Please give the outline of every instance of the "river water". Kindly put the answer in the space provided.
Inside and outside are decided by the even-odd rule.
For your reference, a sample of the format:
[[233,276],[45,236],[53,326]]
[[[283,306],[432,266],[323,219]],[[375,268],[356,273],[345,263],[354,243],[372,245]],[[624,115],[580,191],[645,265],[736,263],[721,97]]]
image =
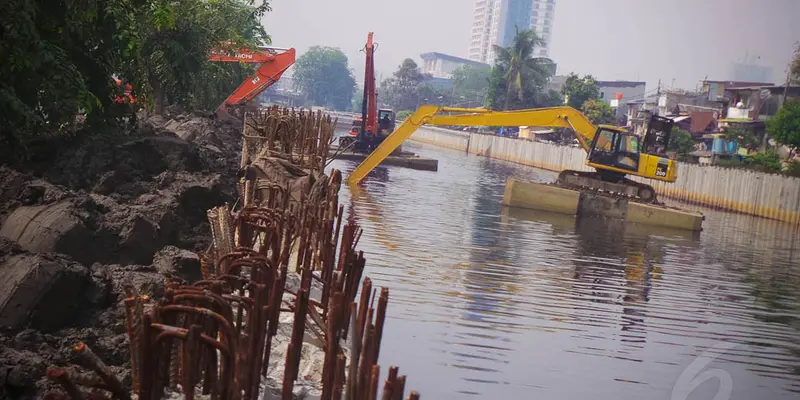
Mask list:
[[[390,287],[390,300],[380,359],[383,377],[391,364],[407,375],[406,388],[419,391],[424,399],[476,398],[497,399],[763,399],[800,398],[800,233],[796,228],[767,220],[707,210],[704,231],[698,234],[589,220],[564,215],[507,208],[500,205],[506,177],[548,182],[556,178],[554,173],[434,147],[406,144],[403,148],[440,160],[438,173],[380,166],[367,177],[359,191],[343,187],[340,202],[365,230],[359,245],[367,259],[367,273],[374,285]],[[355,168],[356,162],[334,160],[331,166],[347,174]]]

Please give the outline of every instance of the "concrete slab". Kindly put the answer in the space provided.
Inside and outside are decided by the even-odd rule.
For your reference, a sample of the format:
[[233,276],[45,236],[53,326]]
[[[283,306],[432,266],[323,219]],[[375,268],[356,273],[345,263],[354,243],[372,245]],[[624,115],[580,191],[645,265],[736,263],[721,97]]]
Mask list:
[[513,178],[507,179],[502,204],[507,206],[534,209],[570,214],[576,215],[580,198],[580,193],[578,192],[549,185],[529,182],[520,181]]
[[687,211],[669,207],[631,202],[625,199],[620,199],[576,191],[547,184],[521,181],[510,177],[506,182],[502,205],[506,206],[555,212],[574,215],[603,217],[622,221],[673,229],[696,231],[702,230],[702,222],[704,218],[701,213]]
[[631,202],[628,204],[628,208],[626,221],[670,228],[686,229],[696,231],[702,230],[703,215],[698,213],[671,208]]

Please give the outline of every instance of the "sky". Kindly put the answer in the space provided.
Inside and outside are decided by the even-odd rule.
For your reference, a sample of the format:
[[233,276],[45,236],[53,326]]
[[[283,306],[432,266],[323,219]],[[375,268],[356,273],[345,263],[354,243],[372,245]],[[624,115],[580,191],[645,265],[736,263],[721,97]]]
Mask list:
[[[782,83],[795,45],[800,39],[800,0],[556,0],[550,56],[558,65],[557,74],[591,74],[599,80],[645,80],[649,92],[661,80],[663,87],[694,89],[706,77],[710,80],[730,79],[730,64],[746,57],[773,68],[773,83]],[[347,55],[358,82],[363,82],[364,58],[363,48],[369,31],[373,31],[377,47],[375,65],[378,78],[389,78],[405,58],[411,58],[421,65],[420,53],[434,51],[466,58],[471,27],[473,0],[270,0],[272,11],[263,17],[263,23],[275,47],[296,47],[299,56],[313,45],[338,47]]]

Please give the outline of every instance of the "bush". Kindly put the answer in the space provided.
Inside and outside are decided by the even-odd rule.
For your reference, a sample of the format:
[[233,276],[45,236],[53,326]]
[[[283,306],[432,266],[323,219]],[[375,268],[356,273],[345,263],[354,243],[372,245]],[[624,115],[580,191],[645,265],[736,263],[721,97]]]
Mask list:
[[775,150],[769,150],[765,152],[760,152],[750,155],[745,158],[745,163],[754,167],[754,169],[766,172],[778,172],[782,171],[782,166],[780,158]]
[[785,173],[790,176],[796,177],[800,177],[800,161],[796,160],[792,160],[787,163],[787,167]]
[[396,119],[400,121],[401,121],[405,120],[408,116],[412,114],[412,111],[408,110],[402,110],[396,113]]

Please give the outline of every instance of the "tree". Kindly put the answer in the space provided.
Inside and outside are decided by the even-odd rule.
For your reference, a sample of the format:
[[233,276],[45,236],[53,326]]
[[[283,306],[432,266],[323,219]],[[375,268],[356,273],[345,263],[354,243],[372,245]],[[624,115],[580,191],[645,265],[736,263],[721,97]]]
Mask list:
[[491,67],[480,65],[470,65],[466,64],[456,69],[453,73],[453,87],[456,97],[461,98],[465,98],[460,102],[483,101],[490,83],[491,73]]
[[616,116],[614,111],[609,104],[602,100],[592,99],[593,100],[588,100],[582,105],[581,110],[588,119],[594,124],[614,124],[616,121]]
[[517,29],[513,42],[508,48],[495,45],[493,49],[496,55],[489,86],[488,106],[493,109],[507,110],[537,107],[537,96],[543,89],[551,74],[549,68],[553,63],[550,59],[533,57],[534,48],[542,42],[532,30],[521,30]]
[[567,77],[565,84],[562,90],[562,94],[567,96],[567,105],[579,110],[586,101],[600,98],[599,88],[596,81],[591,75],[587,75],[581,78],[575,73],[571,73]]
[[794,57],[790,65],[790,73],[791,83],[796,84],[800,84],[800,42],[798,42],[794,51]]
[[669,142],[667,147],[668,151],[672,151],[677,153],[680,155],[685,155],[690,153],[694,150],[695,142],[693,138],[689,132],[678,127],[673,127],[670,134]]
[[800,147],[800,101],[794,100],[789,100],[780,108],[774,117],[766,121],[766,129],[770,136],[780,143],[792,149],[793,152]]
[[[79,120],[88,128],[120,124],[139,107],[155,107],[159,112],[167,101],[191,107],[217,105],[240,83],[252,68],[229,64],[225,67],[206,61],[209,50],[221,42],[230,42],[232,46],[251,48],[270,40],[258,20],[270,8],[266,2],[257,5],[247,0],[188,0],[177,3],[165,0],[93,0],[85,2],[48,2],[41,0],[7,0],[0,7],[0,58],[4,61],[0,67],[0,148],[18,158],[32,141],[76,131]],[[112,99],[122,91],[111,79],[115,76],[131,82],[137,102],[132,107],[115,104]]]
[[560,106],[564,105],[564,96],[557,91],[553,90],[547,90],[549,91],[540,94],[537,102],[540,107],[553,107]]
[[313,46],[296,61],[293,77],[295,85],[317,106],[328,106],[338,110],[346,110],[351,108],[356,85],[356,81],[352,72],[348,67],[348,61],[346,56],[339,48]]
[[[132,16],[136,23],[123,26],[118,33],[129,45],[123,50],[126,56],[121,71],[126,78],[134,80],[137,94],[146,99],[158,115],[167,103],[178,104],[191,108],[195,106],[207,106],[212,102],[220,103],[229,93],[219,93],[214,90],[208,91],[198,88],[211,88],[222,90],[236,87],[254,67],[217,66],[207,60],[210,49],[220,47],[231,52],[241,48],[253,49],[260,44],[269,44],[270,40],[258,19],[270,8],[266,2],[254,9],[251,3],[240,0],[219,0],[211,2],[203,0],[186,0],[179,2],[164,0],[142,0],[146,6],[134,9]],[[121,3],[118,11],[123,19],[128,8]]]
[[755,149],[760,145],[759,141],[753,134],[750,130],[739,127],[731,126],[726,131],[725,140],[735,142],[741,147],[749,149]]
[[415,110],[422,102],[432,102],[437,97],[435,91],[424,83],[428,77],[420,71],[416,63],[411,59],[407,57],[389,79],[384,80],[381,84],[382,99],[380,101],[389,105],[396,110]]

